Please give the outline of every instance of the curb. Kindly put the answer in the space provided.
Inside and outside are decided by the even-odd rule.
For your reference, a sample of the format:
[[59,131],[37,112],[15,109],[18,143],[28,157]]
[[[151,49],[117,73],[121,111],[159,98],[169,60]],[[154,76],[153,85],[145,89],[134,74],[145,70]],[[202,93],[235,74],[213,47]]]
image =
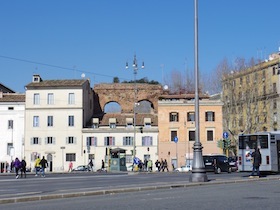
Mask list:
[[280,179],[277,175],[277,177],[266,178],[252,179],[248,179],[226,180],[222,181],[222,180],[217,181],[199,182],[176,183],[156,186],[157,185],[151,186],[136,187],[126,188],[113,189],[103,190],[90,191],[84,192],[79,192],[60,194],[43,195],[37,196],[32,196],[20,197],[12,198],[0,199],[0,204],[16,203],[23,202],[33,201],[48,200],[56,199],[69,198],[87,196],[94,196],[99,195],[114,194],[121,193],[136,192],[154,190],[170,189],[183,188],[198,186],[203,186],[219,184],[224,184],[243,183],[259,181],[280,180]]

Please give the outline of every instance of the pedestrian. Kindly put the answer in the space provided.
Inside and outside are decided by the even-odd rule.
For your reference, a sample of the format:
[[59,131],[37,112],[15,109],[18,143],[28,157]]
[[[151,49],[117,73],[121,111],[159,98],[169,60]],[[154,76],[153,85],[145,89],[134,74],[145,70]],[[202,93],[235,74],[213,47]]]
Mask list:
[[148,172],[152,172],[152,163],[153,165],[152,160],[148,160],[147,163],[147,170]]
[[255,176],[254,175],[256,171],[258,178],[260,175],[260,173],[259,168],[262,162],[262,157],[260,151],[259,147],[258,149],[257,147],[254,152],[253,152],[251,156],[252,156],[253,160],[253,167],[252,171],[251,176]]
[[105,164],[103,159],[102,158],[102,163],[101,170],[104,171],[105,169]]
[[71,172],[73,168],[73,164],[72,161],[70,161],[69,166],[68,172]]
[[93,171],[93,162],[91,158],[88,165],[89,167],[89,171]]
[[26,178],[26,161],[23,159],[22,158],[21,165],[21,179],[23,176],[24,173],[24,178]]
[[144,171],[148,171],[148,161],[145,157],[144,162]]
[[166,168],[167,172],[169,172],[167,161],[166,158],[163,163],[163,172]]
[[14,163],[13,161],[13,166],[15,169],[16,175],[16,179],[20,178],[19,177],[19,173],[18,173],[21,168],[21,163],[19,159],[17,158],[16,157]]
[[158,159],[155,163],[156,167],[158,170],[159,173],[160,171],[160,163]]
[[39,156],[37,156],[37,159],[36,157],[34,168],[35,166],[35,176],[38,176],[38,174],[40,170],[41,166],[40,167],[40,162],[41,160]]
[[41,176],[44,177],[45,177],[45,168],[49,167],[48,166],[48,164],[47,159],[46,161],[44,156],[43,156],[40,162],[41,168]]

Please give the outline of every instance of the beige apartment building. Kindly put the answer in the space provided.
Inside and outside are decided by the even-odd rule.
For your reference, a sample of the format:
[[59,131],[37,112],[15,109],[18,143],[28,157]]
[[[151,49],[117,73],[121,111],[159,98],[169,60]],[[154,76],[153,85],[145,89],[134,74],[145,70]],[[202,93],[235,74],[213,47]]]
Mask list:
[[64,171],[68,169],[68,165],[71,160],[78,165],[83,165],[88,158],[84,151],[85,143],[82,138],[82,128],[85,127],[92,117],[93,109],[93,92],[90,86],[90,81],[85,79],[77,80],[48,80],[44,81],[39,75],[34,75],[32,82],[26,85],[25,127],[24,155],[28,166],[33,168],[35,159],[38,155],[41,159],[44,155],[49,164],[48,171]]
[[224,129],[230,133],[232,139],[237,144],[238,134],[245,133],[250,133],[262,131],[268,131],[279,130],[280,123],[279,112],[280,99],[279,95],[280,85],[279,77],[280,67],[280,53],[276,53],[269,56],[269,59],[261,62],[239,71],[235,72],[233,71],[225,76],[222,81],[223,89],[223,97],[224,105],[223,109],[224,123]]
[[[186,94],[182,95],[162,95],[159,99],[158,103],[159,139],[159,159],[167,159],[169,170],[172,170],[172,164],[176,167],[182,166],[189,162],[191,163],[193,158],[193,144],[195,140],[195,111],[194,94]],[[208,154],[215,153],[222,154],[223,151],[217,147],[217,141],[222,139],[223,131],[223,126],[222,122],[223,118],[222,113],[222,108],[223,104],[221,100],[212,98],[206,95],[201,95],[199,103],[200,129],[200,141],[203,147],[203,154]],[[176,140],[178,140],[176,144]]]

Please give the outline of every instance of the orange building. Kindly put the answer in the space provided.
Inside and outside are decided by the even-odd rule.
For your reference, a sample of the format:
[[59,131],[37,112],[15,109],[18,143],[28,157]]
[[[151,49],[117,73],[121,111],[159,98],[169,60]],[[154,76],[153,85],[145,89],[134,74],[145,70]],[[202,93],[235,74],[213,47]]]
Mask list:
[[[158,155],[159,159],[167,160],[169,170],[172,170],[172,164],[175,167],[179,167],[185,165],[189,162],[192,163],[193,153],[193,144],[195,141],[195,111],[194,94],[185,94],[181,95],[164,95],[159,98],[158,105],[158,126],[159,130]],[[222,122],[223,118],[222,113],[222,108],[223,104],[221,100],[207,95],[201,95],[199,103],[200,133],[200,141],[203,147],[203,154],[217,153],[222,154],[223,150],[217,147],[218,140],[222,139],[223,131],[223,126]]]

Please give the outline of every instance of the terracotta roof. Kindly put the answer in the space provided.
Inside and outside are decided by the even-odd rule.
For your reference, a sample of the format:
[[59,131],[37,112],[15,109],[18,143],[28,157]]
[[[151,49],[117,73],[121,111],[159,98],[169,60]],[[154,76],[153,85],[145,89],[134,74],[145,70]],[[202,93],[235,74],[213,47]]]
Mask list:
[[[124,126],[128,123],[126,123],[126,118],[133,118],[134,116],[134,114],[114,113],[106,113],[108,114],[104,114],[102,118],[101,116],[99,119],[100,120],[99,123],[100,126],[105,126],[109,125],[109,118],[116,118],[116,121],[117,125],[122,125]],[[137,115],[136,113],[136,125],[144,125],[144,118],[151,118],[151,124],[152,126],[156,126],[158,125],[158,121],[157,116],[156,114],[138,113]]]
[[25,86],[28,88],[33,87],[74,87],[81,86],[86,82],[89,80],[43,80],[45,81],[36,82],[32,82]]
[[0,102],[25,102],[25,94],[9,93],[3,93],[1,98],[1,95],[0,98]]
[[[193,99],[195,98],[195,94],[167,94],[165,95],[161,95],[160,94],[159,99]],[[209,95],[205,94],[201,94],[200,92],[199,97],[201,99],[208,99],[209,97]]]

